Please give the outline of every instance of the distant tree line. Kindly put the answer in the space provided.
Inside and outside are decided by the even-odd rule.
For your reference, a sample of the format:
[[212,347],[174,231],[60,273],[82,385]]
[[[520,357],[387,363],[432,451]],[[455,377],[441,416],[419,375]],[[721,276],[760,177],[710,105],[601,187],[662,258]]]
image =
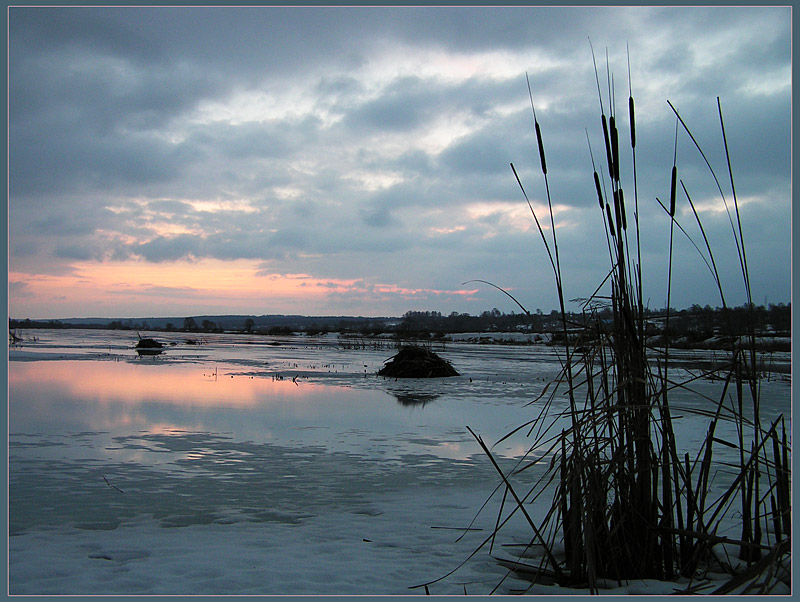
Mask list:
[[746,334],[750,326],[758,333],[769,333],[779,336],[791,336],[791,304],[778,303],[767,306],[744,306],[723,309],[706,306],[693,305],[689,308],[679,311],[671,310],[669,333],[674,336],[684,336],[709,337],[722,334],[740,335]]
[[[654,310],[645,309],[645,316],[651,323],[653,331],[674,336],[693,335],[706,338],[721,334],[741,335],[747,333],[750,323],[757,332],[773,334],[779,336],[790,336],[791,326],[791,304],[778,303],[767,306],[742,306],[734,308],[715,308],[697,305],[682,310],[670,309],[669,333],[664,332],[664,319],[667,313],[666,309]],[[534,332],[557,332],[563,329],[561,313],[554,309],[547,315],[538,310],[534,313],[504,313],[495,308],[477,315],[453,312],[448,315],[427,311],[407,311],[396,329],[404,333],[427,332],[508,332],[518,330]],[[567,312],[566,319],[570,328],[583,328],[611,322],[613,318],[612,310],[608,308],[589,313]]]
[[[251,316],[189,317],[173,322],[153,319],[152,324],[145,320],[116,320],[105,323],[82,323],[78,320],[63,321],[51,320],[9,319],[9,328],[94,328],[118,330],[154,330],[199,333],[234,332],[275,335],[284,335],[299,331],[314,335],[330,332],[355,333],[365,336],[390,333],[403,337],[423,338],[463,332],[504,332],[521,331],[535,333],[558,333],[563,330],[560,313],[555,309],[546,314],[538,310],[532,313],[506,313],[494,308],[477,315],[454,312],[445,315],[437,311],[408,311],[400,318],[276,316],[260,317],[260,324]],[[750,323],[757,332],[780,336],[791,336],[791,304],[777,303],[766,306],[742,306],[734,308],[712,308],[708,306],[693,305],[685,310],[670,309],[669,333],[664,330],[665,310],[645,310],[651,329],[650,334],[659,334],[671,337],[688,337],[701,340],[721,334],[735,336],[746,334]],[[613,316],[610,309],[601,309],[591,313],[570,312],[566,315],[569,326],[574,329],[611,323]]]
[[9,321],[9,329],[26,328],[38,328],[57,329],[70,328],[70,326],[57,320],[39,320],[33,321],[29,319],[22,320],[18,320],[10,318]]

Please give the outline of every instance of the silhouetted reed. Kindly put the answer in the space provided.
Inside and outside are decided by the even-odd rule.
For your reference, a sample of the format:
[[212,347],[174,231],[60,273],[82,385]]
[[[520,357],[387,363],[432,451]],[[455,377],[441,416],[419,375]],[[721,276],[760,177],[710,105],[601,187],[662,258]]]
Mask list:
[[[509,570],[532,583],[584,588],[598,594],[602,587],[637,579],[675,580],[688,577],[687,593],[769,593],[780,581],[792,586],[788,566],[791,548],[790,444],[783,416],[762,425],[758,362],[753,324],[725,360],[682,383],[673,380],[669,336],[661,348],[648,348],[643,294],[636,153],[635,107],[629,79],[628,111],[634,208],[632,225],[627,216],[620,169],[620,121],[615,113],[610,69],[606,111],[595,64],[607,172],[599,174],[592,155],[593,177],[612,267],[593,294],[582,302],[588,325],[577,334],[567,321],[557,231],[550,196],[543,135],[528,82],[534,126],[548,206],[551,235],[547,236],[512,163],[512,169],[542,239],[555,280],[562,319],[564,352],[560,374],[530,406],[542,408],[531,420],[507,433],[500,441],[526,430],[536,457],[526,456],[510,471],[503,470],[482,437],[470,430],[498,473],[504,495],[495,531],[481,543],[492,547],[512,514],[521,513],[531,530],[531,542],[519,552],[519,559],[498,559]],[[749,306],[753,307],[743,233],[720,103],[717,99],[733,204],[732,214],[718,178],[687,124],[670,103],[676,118],[673,164],[669,170],[669,200],[661,204],[669,223],[667,309],[670,305],[675,229],[692,239],[678,220],[682,191],[703,237],[704,251],[692,241],[713,276],[724,309],[726,302],[711,243],[678,170],[677,146],[681,131],[691,140],[711,172],[728,211]],[[706,406],[680,406],[681,413],[707,421],[706,436],[694,454],[682,452],[676,445],[673,402],[675,393],[694,394],[688,387],[693,379],[710,377],[722,382],[722,392]],[[720,494],[712,498],[710,487],[716,469],[714,452],[722,446],[736,451],[735,474]],[[553,402],[566,385],[568,425],[553,434],[559,415]],[[738,538],[719,535],[724,523],[733,514],[741,515],[742,527]],[[552,502],[545,516],[532,516],[527,507],[531,501],[552,494]],[[727,583],[709,588],[701,579],[707,571],[730,573]],[[547,460],[551,463],[532,486],[519,477]],[[726,440],[717,431],[722,422],[731,422],[737,440]],[[613,323],[604,325],[596,315],[600,307],[611,307]],[[664,319],[669,330],[668,308]]]

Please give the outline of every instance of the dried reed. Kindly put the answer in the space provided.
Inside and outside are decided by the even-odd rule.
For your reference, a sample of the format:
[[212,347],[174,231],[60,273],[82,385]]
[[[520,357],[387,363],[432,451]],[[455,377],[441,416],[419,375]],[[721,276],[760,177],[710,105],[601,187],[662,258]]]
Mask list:
[[[535,400],[541,413],[500,440],[527,429],[533,440],[529,450],[544,450],[552,460],[549,469],[525,492],[512,480],[542,461],[523,458],[511,472],[504,472],[481,437],[469,429],[499,475],[504,496],[494,532],[470,555],[470,559],[485,545],[491,546],[513,514],[522,513],[533,534],[529,548],[542,550],[537,561],[499,559],[509,571],[533,583],[586,588],[597,594],[603,584],[638,579],[674,580],[680,576],[690,579],[685,594],[709,589],[694,582],[709,570],[729,570],[730,579],[711,593],[768,593],[778,582],[792,583],[786,567],[791,551],[790,444],[782,415],[765,429],[760,419],[760,392],[753,324],[726,364],[712,373],[723,381],[722,391],[708,409],[680,408],[709,420],[705,438],[694,455],[678,453],[670,398],[675,389],[689,390],[689,383],[672,381],[669,336],[660,350],[646,346],[636,162],[635,117],[628,56],[629,93],[628,106],[635,206],[633,228],[628,228],[620,170],[618,119],[614,112],[612,76],[607,66],[609,116],[606,112],[592,48],[608,174],[600,178],[592,155],[593,180],[609,245],[611,270],[583,307],[592,325],[580,335],[580,353],[569,337],[557,235],[551,201],[543,137],[528,80],[538,150],[550,217],[551,236],[549,240],[512,163],[512,171],[534,218],[553,270],[564,330],[565,357],[559,377]],[[728,208],[720,182],[689,127],[670,103],[677,119],[668,205],[660,203],[670,221],[667,309],[669,304],[675,226],[692,240],[678,220],[678,194],[682,190],[703,236],[706,255],[695,245],[712,274],[725,308],[725,297],[709,239],[678,171],[677,150],[680,129],[687,135],[707,165]],[[736,220],[728,209],[748,300],[751,294],[743,233],[719,98],[717,102]],[[739,458],[731,484],[712,500],[709,486],[715,475],[714,450],[721,446],[736,449]],[[554,435],[549,432],[557,419],[553,405],[557,389],[567,386],[569,427]],[[738,539],[718,535],[724,517],[735,511],[742,516],[742,532]],[[552,492],[550,511],[543,517],[531,517],[524,504]],[[614,310],[610,327],[595,317],[596,306],[606,303]],[[732,423],[738,439],[730,442],[716,435],[722,422]],[[738,547],[739,564],[723,555]],[[515,502],[504,519],[507,495]],[[414,587],[429,587],[444,577]],[[612,192],[604,195],[603,178]],[[600,290],[608,285],[610,292],[600,297]]]

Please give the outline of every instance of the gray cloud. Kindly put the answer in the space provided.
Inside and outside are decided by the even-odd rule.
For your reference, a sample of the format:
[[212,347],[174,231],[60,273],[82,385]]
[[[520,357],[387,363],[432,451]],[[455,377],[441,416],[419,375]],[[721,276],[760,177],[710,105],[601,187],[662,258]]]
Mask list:
[[[597,166],[606,170],[598,99],[588,40],[594,44],[605,110],[610,111],[605,53],[608,48],[621,135],[625,198],[633,206],[632,160],[627,138],[628,44],[637,117],[637,184],[645,259],[663,274],[665,218],[654,198],[667,198],[676,120],[666,101],[673,101],[724,183],[728,180],[715,99],[721,98],[733,167],[754,262],[772,267],[750,271],[773,300],[789,297],[791,40],[787,8],[737,7],[542,8],[538,7],[204,8],[12,8],[9,14],[9,71],[10,265],[29,274],[69,273],[73,263],[130,259],[159,263],[186,259],[261,260],[277,273],[308,273],[319,279],[358,279],[364,283],[354,309],[378,283],[431,291],[452,291],[468,278],[483,278],[517,288],[535,307],[553,307],[548,266],[537,231],[522,228],[526,204],[508,165],[513,162],[533,203],[546,201],[525,77],[527,70],[546,150],[550,191],[555,206],[572,208],[557,215],[570,291],[584,295],[593,274],[604,274],[607,258],[592,177],[587,132]],[[679,173],[697,204],[710,208],[719,196],[712,178],[685,131],[678,134]],[[430,309],[479,311],[496,304],[491,291],[481,291],[474,302],[431,293],[430,302],[464,304]],[[728,240],[727,215],[705,209],[708,230]],[[699,290],[686,281],[675,294],[689,305],[695,292],[714,305],[713,285]],[[374,313],[402,313],[406,308],[385,301]],[[651,281],[655,305],[662,304],[661,275]],[[348,313],[346,293],[337,292],[338,311]],[[680,258],[688,264],[697,260],[691,247]],[[736,279],[736,265],[725,260],[727,273]]]
[[441,163],[447,168],[450,173],[454,172],[459,175],[475,175],[479,177],[500,172],[506,177],[509,173],[509,163],[513,162],[514,157],[512,153],[515,149],[509,148],[509,144],[498,137],[495,132],[484,129],[468,135],[458,141],[445,150],[440,158]]
[[370,101],[361,106],[353,115],[352,119],[358,127],[366,129],[393,130],[412,130],[424,123],[431,113],[430,103],[432,103],[431,92],[420,78],[411,76],[403,78],[392,83],[379,98]]

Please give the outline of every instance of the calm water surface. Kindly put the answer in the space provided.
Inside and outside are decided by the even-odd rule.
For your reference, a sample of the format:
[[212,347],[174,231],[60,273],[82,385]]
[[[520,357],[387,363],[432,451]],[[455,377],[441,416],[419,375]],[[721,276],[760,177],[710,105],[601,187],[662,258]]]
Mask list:
[[[452,379],[404,380],[378,378],[375,373],[395,351],[388,343],[384,348],[341,349],[334,336],[318,338],[211,335],[203,338],[159,333],[166,350],[158,356],[137,357],[131,332],[42,330],[23,333],[26,342],[9,350],[9,520],[12,593],[63,592],[64,582],[26,587],[31,575],[40,574],[32,541],[46,533],[103,533],[118,529],[133,533],[142,519],[161,527],[224,528],[258,523],[267,532],[334,516],[379,517],[396,499],[426,499],[439,509],[421,508],[419,516],[405,519],[401,529],[387,517],[387,533],[416,533],[402,545],[402,565],[424,564],[418,552],[430,545],[430,521],[447,509],[466,524],[499,479],[466,426],[472,427],[489,445],[538,414],[538,405],[529,405],[559,373],[558,349],[457,343],[439,352],[463,374]],[[697,380],[691,393],[675,389],[672,399],[680,448],[695,450],[705,435],[707,421],[683,410],[702,407],[719,394],[720,382]],[[765,420],[790,412],[790,387],[786,378],[762,382]],[[508,468],[531,448],[523,433],[494,447],[493,452]],[[104,590],[104,575],[98,572],[91,592],[170,591],[170,582],[118,584]],[[455,567],[470,550],[460,547],[454,556],[437,556],[441,573]],[[565,390],[555,394],[548,420],[568,406]],[[470,494],[475,506],[448,502]],[[691,367],[697,356],[686,352],[684,363]],[[431,559],[439,548],[431,547],[424,557]],[[538,478],[533,469],[522,478]],[[719,430],[720,438],[736,436]],[[496,570],[489,558],[486,571]],[[676,379],[691,376],[675,371]]]
[[[341,350],[326,339],[310,343],[302,338],[288,338],[278,344],[252,344],[254,337],[212,336],[194,345],[176,334],[161,355],[137,357],[129,333],[39,331],[38,340],[11,350],[9,373],[10,504],[12,534],[47,525],[70,524],[90,528],[112,528],[142,511],[159,517],[168,525],[227,521],[243,513],[251,519],[295,521],[338,504],[358,506],[372,491],[403,490],[420,483],[477,483],[492,476],[478,445],[465,428],[469,425],[491,443],[527,418],[531,390],[543,388],[546,375],[557,369],[557,356],[545,353],[538,357],[525,348],[498,348],[495,355],[467,345],[443,356],[452,359],[464,376],[448,379],[398,381],[374,375],[394,349]],[[515,457],[527,451],[524,445],[508,442],[494,450],[500,455]],[[107,494],[116,490],[127,492],[108,503]],[[272,492],[268,501],[262,497],[266,486]],[[192,498],[185,508],[179,502]]]

